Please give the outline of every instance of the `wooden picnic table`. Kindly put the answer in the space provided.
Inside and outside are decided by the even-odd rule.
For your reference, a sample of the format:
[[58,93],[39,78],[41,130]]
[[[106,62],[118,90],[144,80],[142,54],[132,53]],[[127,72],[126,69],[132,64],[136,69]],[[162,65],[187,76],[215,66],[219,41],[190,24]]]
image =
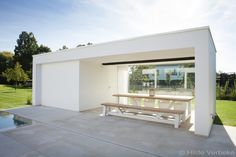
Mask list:
[[112,95],[118,98],[117,102],[119,105],[120,101],[121,96],[122,97],[127,98],[131,98],[135,100],[137,105],[137,99],[148,99],[164,100],[172,102],[173,105],[175,105],[174,101],[175,102],[181,102],[186,103],[186,115],[184,116],[184,120],[187,120],[191,115],[191,100],[195,99],[194,98],[193,96],[189,96],[173,95],[157,95],[151,96],[147,94],[143,94],[129,93],[124,93],[120,94],[114,94]]

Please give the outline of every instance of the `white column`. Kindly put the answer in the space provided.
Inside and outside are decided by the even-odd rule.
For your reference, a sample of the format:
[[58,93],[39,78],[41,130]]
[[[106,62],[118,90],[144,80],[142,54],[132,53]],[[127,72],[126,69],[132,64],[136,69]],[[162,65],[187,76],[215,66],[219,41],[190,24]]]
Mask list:
[[210,91],[211,93],[210,86],[210,80],[211,82],[210,71],[209,58],[208,43],[207,41],[203,41],[202,46],[200,43],[198,47],[195,47],[195,97],[196,101],[195,110],[195,134],[204,135],[204,136],[208,136],[210,132],[212,124],[212,120],[210,110]]
[[32,85],[32,105],[41,105],[41,65],[33,63],[35,64],[33,64],[33,67],[32,82],[33,80]]
[[[124,65],[126,66],[118,66],[117,69],[118,67],[117,74],[118,72],[117,76],[118,78],[117,85],[118,93],[128,93],[128,66]],[[119,100],[121,104],[126,104],[128,103],[127,98],[120,98],[120,100]]]

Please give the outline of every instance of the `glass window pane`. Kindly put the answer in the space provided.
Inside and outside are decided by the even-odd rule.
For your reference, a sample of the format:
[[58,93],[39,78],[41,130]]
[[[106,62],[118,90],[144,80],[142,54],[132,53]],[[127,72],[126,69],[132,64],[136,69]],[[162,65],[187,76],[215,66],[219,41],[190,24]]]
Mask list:
[[129,69],[129,88],[128,88],[130,93],[148,93],[149,89],[155,89],[157,93],[161,94],[165,94],[165,92],[175,92],[175,94],[180,94],[180,93],[184,94],[184,92],[187,92],[192,93],[187,95],[191,95],[193,93],[195,82],[194,67],[194,63],[184,63],[182,64],[155,65],[138,65],[130,66]]

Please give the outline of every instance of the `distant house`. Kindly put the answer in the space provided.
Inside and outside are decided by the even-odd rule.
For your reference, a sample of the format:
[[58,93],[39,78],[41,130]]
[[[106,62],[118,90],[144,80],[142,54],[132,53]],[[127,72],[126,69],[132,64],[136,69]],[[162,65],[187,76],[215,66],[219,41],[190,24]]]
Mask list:
[[149,79],[149,80],[153,82],[154,86],[154,88],[160,87],[163,84],[160,82],[167,82],[168,80],[177,82],[183,82],[182,85],[183,88],[187,89],[187,86],[191,80],[187,79],[188,74],[194,74],[194,68],[192,67],[184,67],[176,64],[173,65],[159,65],[154,69],[146,69],[142,70],[142,74],[147,76]]

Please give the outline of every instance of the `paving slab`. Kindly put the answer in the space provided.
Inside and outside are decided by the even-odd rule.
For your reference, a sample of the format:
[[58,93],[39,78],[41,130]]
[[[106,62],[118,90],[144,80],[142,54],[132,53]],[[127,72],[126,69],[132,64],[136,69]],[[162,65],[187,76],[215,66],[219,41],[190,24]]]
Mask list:
[[[47,157],[46,155],[44,155],[39,152],[36,151],[30,151],[23,154],[23,155],[20,156],[19,157]],[[18,156],[17,157],[18,157]]]
[[154,157],[159,155],[151,154],[148,152],[143,152],[136,150],[130,149],[125,147],[112,144],[108,143],[84,136],[80,135],[70,134],[65,138],[52,144],[48,145],[44,145],[44,146],[39,148],[38,151],[48,156],[61,157],[69,156],[70,157],[76,157],[80,156],[85,157],[90,157],[94,156],[99,157],[109,157],[113,156],[116,157],[124,156],[137,157],[143,157],[145,156],[150,157]]
[[0,134],[0,157],[17,157],[25,154],[26,153],[31,151],[31,149],[24,145],[19,143],[13,139],[4,135],[1,132]]
[[8,110],[8,112],[14,112],[14,113],[25,117],[28,118],[42,122],[51,122],[57,120],[62,120],[81,114],[78,112],[76,112],[62,109],[50,107],[38,106],[34,106],[36,107],[31,107],[19,108],[11,110]]
[[58,130],[54,128],[40,124],[35,124],[35,125],[24,127],[23,127],[5,132],[3,134],[10,138],[23,144],[33,149],[37,149],[37,148],[46,144],[50,144],[55,142],[65,136],[67,132],[63,130]]

